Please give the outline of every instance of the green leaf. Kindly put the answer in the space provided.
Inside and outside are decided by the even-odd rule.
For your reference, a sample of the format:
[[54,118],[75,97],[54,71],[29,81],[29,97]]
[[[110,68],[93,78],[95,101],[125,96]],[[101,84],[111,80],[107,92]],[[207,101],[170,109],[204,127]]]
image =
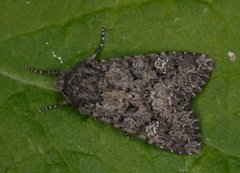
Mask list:
[[[234,173],[240,171],[240,64],[240,31],[240,0],[164,0],[160,1],[140,0],[126,0],[118,1],[106,0],[102,1],[98,0],[90,1],[85,0],[59,1],[34,0],[22,1],[9,0],[0,2],[0,61],[0,172],[32,172],[114,172],[118,173],[147,172],[159,173],[186,172],[211,172],[215,173],[230,172]],[[68,69],[92,54],[98,42],[102,25],[108,29],[107,41],[101,56],[102,59],[118,56],[142,54],[167,50],[201,52],[209,54],[215,60],[215,67],[209,82],[201,94],[194,98],[192,106],[200,120],[204,145],[200,154],[183,156],[166,152],[133,137],[128,138],[120,131],[80,113],[72,107],[66,107],[44,113],[38,113],[38,107],[59,101],[63,98],[55,89],[54,78],[28,73],[23,66],[30,65],[45,69],[51,68]],[[235,61],[230,61],[227,55],[228,51],[233,51],[237,57]],[[57,57],[62,57],[62,64]]]

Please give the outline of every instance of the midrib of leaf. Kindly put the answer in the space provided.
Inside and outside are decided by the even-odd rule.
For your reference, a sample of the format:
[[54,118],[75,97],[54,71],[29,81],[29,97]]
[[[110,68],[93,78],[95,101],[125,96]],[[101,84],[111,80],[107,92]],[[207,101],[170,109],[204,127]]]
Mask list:
[[47,87],[43,85],[38,84],[40,83],[29,82],[31,81],[25,80],[23,79],[18,77],[18,76],[14,74],[9,74],[11,73],[1,70],[0,69],[0,74],[11,79],[26,85],[31,85],[45,90],[52,91],[57,91],[57,89],[55,89],[48,87]]

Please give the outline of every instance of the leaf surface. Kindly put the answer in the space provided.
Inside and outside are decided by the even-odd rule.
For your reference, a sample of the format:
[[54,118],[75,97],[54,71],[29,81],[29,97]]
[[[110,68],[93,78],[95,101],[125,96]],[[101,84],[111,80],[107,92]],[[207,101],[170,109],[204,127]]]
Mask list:
[[[149,172],[157,173],[188,172],[194,173],[211,172],[215,173],[230,172],[234,173],[240,171],[240,76],[239,46],[240,40],[240,0],[191,0],[187,1],[169,0],[162,1],[152,0],[130,0],[116,1],[108,0],[102,1],[98,0],[90,1],[84,0],[60,1],[17,1],[10,0],[0,2],[0,97],[0,172],[72,172],[112,172],[116,173]],[[61,69],[69,69],[77,63],[91,55],[98,43],[101,26],[107,27],[107,40],[100,58],[105,59],[120,56],[143,54],[164,51],[186,51],[206,53],[215,59],[215,67],[209,82],[204,89],[202,93],[193,99],[192,106],[200,120],[204,145],[201,154],[186,156],[182,156],[166,152],[133,137],[128,137],[120,131],[80,113],[72,107],[66,107],[44,113],[38,113],[38,107],[59,101],[63,98],[55,89],[54,78],[32,74],[23,69],[28,64],[39,68],[48,69],[56,68]],[[230,61],[227,55],[230,50],[238,56],[235,61]]]

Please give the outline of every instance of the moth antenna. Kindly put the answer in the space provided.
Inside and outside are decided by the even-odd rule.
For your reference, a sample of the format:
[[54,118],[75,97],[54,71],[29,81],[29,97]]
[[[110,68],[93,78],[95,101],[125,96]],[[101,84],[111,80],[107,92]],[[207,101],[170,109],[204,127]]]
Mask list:
[[45,112],[51,110],[56,109],[63,106],[68,104],[68,101],[67,103],[64,99],[64,101],[51,105],[45,106],[39,109],[39,112]]
[[25,66],[25,69],[31,72],[39,74],[48,74],[54,76],[59,76],[59,75],[63,73],[61,71],[56,69],[50,70],[45,70],[34,68],[30,66]]
[[98,46],[95,50],[93,54],[89,59],[94,60],[96,57],[100,52],[104,46],[106,37],[106,31],[105,27],[102,27],[101,31],[100,42]]

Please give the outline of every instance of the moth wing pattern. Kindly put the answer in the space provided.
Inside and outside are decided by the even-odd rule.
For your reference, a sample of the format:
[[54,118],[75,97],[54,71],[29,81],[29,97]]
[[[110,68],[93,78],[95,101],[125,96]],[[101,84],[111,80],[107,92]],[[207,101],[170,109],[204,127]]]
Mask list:
[[190,107],[190,102],[191,98],[201,91],[203,86],[208,80],[210,73],[213,68],[213,60],[206,55],[200,53],[178,52],[162,52],[136,56],[113,58],[109,60],[101,60],[99,61],[94,59],[83,61],[74,68],[58,77],[57,84],[58,87],[68,101],[76,107],[82,112],[86,113],[103,121],[123,130],[125,132],[138,137],[161,148],[180,154],[187,154],[198,153],[201,148],[200,126],[197,117]]

